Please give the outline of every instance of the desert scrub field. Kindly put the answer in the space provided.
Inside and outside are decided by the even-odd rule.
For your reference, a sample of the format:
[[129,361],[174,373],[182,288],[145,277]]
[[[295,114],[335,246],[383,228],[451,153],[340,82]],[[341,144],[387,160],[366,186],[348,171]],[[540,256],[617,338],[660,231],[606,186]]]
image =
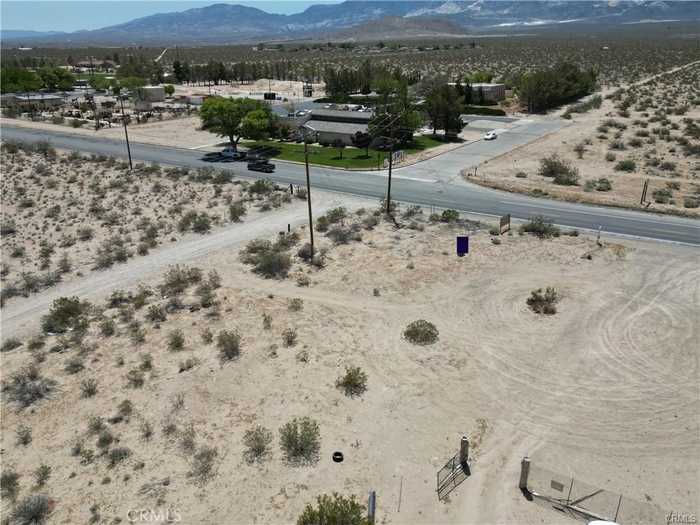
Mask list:
[[2,299],[34,293],[70,277],[125,262],[131,257],[146,255],[161,244],[175,242],[189,235],[203,235],[218,227],[245,220],[247,214],[269,211],[291,201],[291,196],[268,181],[244,182],[234,180],[232,172],[208,168],[193,170],[138,164],[131,173],[126,163],[110,157],[56,152],[48,143],[38,143],[35,147],[6,141],[2,146],[2,213],[0,233],[2,237]]
[[[571,120],[571,124],[555,134],[488,162],[476,178],[468,179],[503,188],[570,200],[636,207],[662,212],[698,216],[700,210],[700,64],[694,64],[681,70],[655,77],[647,81],[611,91],[604,96],[596,95],[587,102],[575,104],[564,111],[563,115]],[[640,203],[645,180],[649,182],[645,203]]]
[[[698,500],[691,483],[698,444],[696,437],[697,381],[692,352],[693,320],[689,295],[697,273],[693,252],[669,246],[662,253],[640,243],[627,246],[571,235],[537,218],[505,236],[496,236],[452,211],[432,215],[417,207],[400,207],[391,221],[381,211],[333,209],[320,218],[315,258],[306,245],[307,230],[248,243],[237,260],[228,253],[214,254],[199,266],[173,266],[158,279],[90,303],[75,297],[60,298],[44,314],[41,331],[3,353],[3,516],[18,518],[30,512],[67,522],[127,521],[129,509],[157,509],[181,516],[183,522],[293,522],[319,494],[338,492],[363,502],[369,486],[384,495],[378,514],[382,520],[412,523],[463,523],[463,502],[484,501],[478,522],[552,522],[559,517],[519,496],[503,499],[503,485],[510,480],[515,488],[522,449],[552,457],[563,445],[568,463],[594,482],[611,483],[635,499],[645,491],[670,508]],[[484,476],[483,483],[465,483],[448,502],[438,503],[433,486],[435,473],[452,455],[460,432],[470,433],[476,476]],[[603,374],[622,374],[610,391],[580,392]],[[466,232],[471,235],[471,254],[461,259],[454,254],[454,236]],[[644,358],[644,366],[620,366],[621,352],[628,359]],[[562,417],[561,403],[574,404],[576,418]],[[396,514],[400,473],[403,477],[401,513]],[[649,431],[650,404],[660,419]],[[346,461],[336,465],[330,456],[342,450]],[[639,454],[649,475],[639,477]],[[674,416],[688,422],[673,429]],[[674,330],[645,330],[652,325]],[[668,399],[680,400],[669,411]]]

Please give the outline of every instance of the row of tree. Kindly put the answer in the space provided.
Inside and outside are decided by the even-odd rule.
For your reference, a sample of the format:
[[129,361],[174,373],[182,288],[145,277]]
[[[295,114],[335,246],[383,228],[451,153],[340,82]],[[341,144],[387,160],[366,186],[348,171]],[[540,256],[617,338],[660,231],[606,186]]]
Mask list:
[[36,71],[32,71],[24,68],[3,68],[0,72],[0,92],[5,93],[38,91],[40,89],[45,89],[50,91],[71,89],[75,82],[75,77],[67,70],[60,68],[45,67]]
[[523,74],[516,80],[515,85],[520,101],[527,106],[528,112],[540,112],[572,101],[595,91],[597,75],[595,71],[578,69],[578,66],[568,63],[561,63],[549,69],[543,69]]

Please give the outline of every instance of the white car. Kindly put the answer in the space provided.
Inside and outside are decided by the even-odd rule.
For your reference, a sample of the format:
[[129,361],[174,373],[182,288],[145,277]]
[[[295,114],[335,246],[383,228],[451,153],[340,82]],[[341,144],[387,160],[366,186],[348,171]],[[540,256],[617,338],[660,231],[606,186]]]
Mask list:
[[488,131],[484,136],[484,140],[495,140],[497,137],[497,135],[495,131]]

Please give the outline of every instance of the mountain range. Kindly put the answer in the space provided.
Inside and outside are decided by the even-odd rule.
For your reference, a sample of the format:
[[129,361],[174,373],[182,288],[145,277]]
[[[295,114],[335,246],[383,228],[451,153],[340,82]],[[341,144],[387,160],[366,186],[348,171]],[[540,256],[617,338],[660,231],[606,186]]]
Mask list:
[[591,1],[573,0],[500,0],[434,1],[348,0],[338,4],[313,5],[301,13],[286,15],[268,13],[256,8],[232,4],[218,4],[176,12],[157,14],[96,30],[67,33],[40,33],[28,31],[2,31],[3,45],[29,44],[78,45],[82,44],[137,45],[197,45],[267,41],[304,40],[361,40],[421,37],[436,35],[454,35],[537,27],[578,26],[612,27],[643,22],[700,22],[700,1],[626,0]]

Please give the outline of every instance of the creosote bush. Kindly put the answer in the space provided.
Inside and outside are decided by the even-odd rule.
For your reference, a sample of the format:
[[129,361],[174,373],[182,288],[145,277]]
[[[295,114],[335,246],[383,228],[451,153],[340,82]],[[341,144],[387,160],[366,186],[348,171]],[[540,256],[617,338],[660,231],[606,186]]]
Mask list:
[[367,375],[360,367],[346,367],[345,374],[336,380],[336,387],[344,391],[345,395],[352,397],[360,395],[366,391]]
[[414,344],[421,345],[429,345],[438,341],[439,333],[435,325],[425,320],[417,320],[408,325],[403,334],[405,339]]
[[529,233],[541,238],[546,238],[557,237],[561,234],[559,228],[555,226],[540,215],[532,218],[526,223],[520,226],[520,233]]
[[259,425],[245,432],[243,441],[246,448],[245,456],[248,462],[262,461],[269,452],[269,447],[273,439],[273,435],[269,430],[262,426]]
[[295,418],[283,426],[280,430],[280,445],[285,454],[286,460],[293,464],[309,463],[317,460],[320,449],[320,430],[317,422],[309,417]]
[[19,370],[12,374],[8,380],[3,384],[2,389],[5,394],[7,400],[17,403],[21,408],[25,408],[42,399],[48,398],[55,388],[55,381],[43,377],[40,372],[38,367],[32,364]]
[[238,357],[240,353],[240,346],[241,338],[237,331],[233,330],[222,330],[217,336],[217,347],[221,361],[230,361]]
[[551,287],[547,287],[543,294],[542,289],[538,289],[531,292],[531,296],[527,299],[527,303],[531,310],[539,314],[552,315],[556,313],[556,304],[558,301],[558,295],[555,289]]
[[331,497],[325,494],[318,496],[316,506],[309,504],[305,507],[302,513],[297,520],[296,525],[371,525],[366,517],[365,507],[356,501],[354,496],[347,498],[341,495],[334,493]]
[[50,513],[49,497],[43,494],[33,494],[20,501],[11,513],[10,523],[14,525],[39,525],[45,522]]
[[544,177],[552,178],[555,184],[564,185],[577,185],[579,178],[578,170],[572,166],[570,162],[561,159],[555,154],[548,157],[541,159],[538,174]]

